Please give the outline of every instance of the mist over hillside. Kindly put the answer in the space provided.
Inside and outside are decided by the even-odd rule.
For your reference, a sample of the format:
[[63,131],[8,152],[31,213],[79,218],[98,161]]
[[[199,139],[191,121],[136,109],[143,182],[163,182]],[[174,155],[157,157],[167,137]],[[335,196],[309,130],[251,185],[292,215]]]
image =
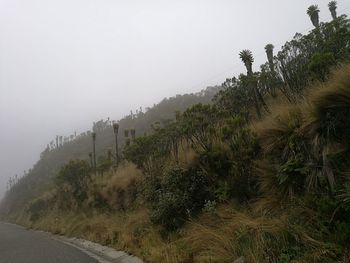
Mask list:
[[[41,192],[48,189],[52,183],[52,179],[57,173],[60,167],[64,164],[73,159],[81,159],[89,161],[89,153],[92,152],[92,141],[91,134],[93,130],[97,133],[96,146],[97,158],[106,158],[109,150],[114,150],[114,142],[115,138],[112,126],[113,119],[107,119],[94,122],[91,129],[79,134],[65,135],[58,135],[50,141],[42,152],[40,158],[23,176],[17,177],[13,176],[10,182],[13,180],[11,190],[7,195],[5,201],[9,207],[14,211],[22,207],[27,200],[32,198]],[[118,136],[122,148],[125,142],[124,130],[136,129],[136,137],[143,136],[153,130],[151,125],[164,125],[175,118],[176,112],[182,112],[189,107],[199,103],[210,104],[215,94],[222,90],[221,86],[207,87],[206,89],[196,93],[181,95],[176,95],[175,97],[165,98],[160,102],[148,108],[144,109],[141,107],[118,121],[119,126],[121,131]]]

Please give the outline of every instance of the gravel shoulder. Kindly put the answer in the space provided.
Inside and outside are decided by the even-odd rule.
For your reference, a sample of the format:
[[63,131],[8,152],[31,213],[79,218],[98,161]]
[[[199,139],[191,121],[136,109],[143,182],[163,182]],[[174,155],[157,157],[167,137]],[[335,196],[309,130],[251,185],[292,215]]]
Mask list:
[[84,252],[95,259],[100,263],[143,263],[142,260],[134,256],[130,255],[125,252],[116,250],[93,242],[81,239],[75,238],[69,238],[62,236],[53,235],[53,238],[62,242],[70,245]]

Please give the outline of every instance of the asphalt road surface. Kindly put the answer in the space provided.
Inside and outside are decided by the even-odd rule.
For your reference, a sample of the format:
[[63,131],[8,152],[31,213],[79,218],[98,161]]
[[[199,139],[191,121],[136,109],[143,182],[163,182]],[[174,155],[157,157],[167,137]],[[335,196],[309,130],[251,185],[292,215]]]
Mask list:
[[19,226],[3,223],[0,222],[0,263],[97,263],[98,261],[90,257],[86,254],[78,249],[54,239],[50,235],[45,233],[28,230]]

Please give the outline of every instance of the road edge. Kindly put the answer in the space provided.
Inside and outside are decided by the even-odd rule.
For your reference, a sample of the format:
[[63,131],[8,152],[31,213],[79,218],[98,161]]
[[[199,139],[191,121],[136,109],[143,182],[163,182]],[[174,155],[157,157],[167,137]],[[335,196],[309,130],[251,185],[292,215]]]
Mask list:
[[80,250],[96,260],[100,263],[144,263],[142,260],[123,251],[118,251],[112,248],[95,243],[87,240],[76,238],[69,238],[64,236],[56,235],[49,233],[52,237],[54,239],[58,241],[74,247]]
[[0,221],[1,223],[11,225],[31,231],[43,233],[50,236],[53,239],[57,241],[73,247],[81,251],[96,260],[100,263],[145,263],[141,259],[135,256],[129,254],[123,251],[119,251],[109,247],[90,241],[78,238],[73,237],[71,238],[61,235],[54,234],[46,231],[33,229],[25,226],[12,223],[4,221]]

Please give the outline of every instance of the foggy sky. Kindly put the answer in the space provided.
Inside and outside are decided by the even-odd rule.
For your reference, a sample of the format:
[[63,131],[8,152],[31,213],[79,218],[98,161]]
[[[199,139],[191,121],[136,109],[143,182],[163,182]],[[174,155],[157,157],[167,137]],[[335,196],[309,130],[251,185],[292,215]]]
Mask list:
[[[103,118],[119,119],[140,106],[150,106],[164,98],[178,94],[196,92],[208,86],[222,83],[224,79],[244,71],[237,54],[243,49],[251,49],[255,57],[255,70],[265,61],[264,46],[270,42],[278,48],[296,32],[305,33],[313,27],[305,11],[310,4],[318,4],[321,10],[320,17],[323,22],[331,19],[327,6],[328,0],[247,0],[243,1],[231,0],[44,0],[0,0],[0,196],[9,177],[17,173],[21,175],[37,161],[42,150],[57,134],[66,135],[90,129],[93,121]],[[338,0],[339,12],[348,14],[350,4],[345,0]]]

